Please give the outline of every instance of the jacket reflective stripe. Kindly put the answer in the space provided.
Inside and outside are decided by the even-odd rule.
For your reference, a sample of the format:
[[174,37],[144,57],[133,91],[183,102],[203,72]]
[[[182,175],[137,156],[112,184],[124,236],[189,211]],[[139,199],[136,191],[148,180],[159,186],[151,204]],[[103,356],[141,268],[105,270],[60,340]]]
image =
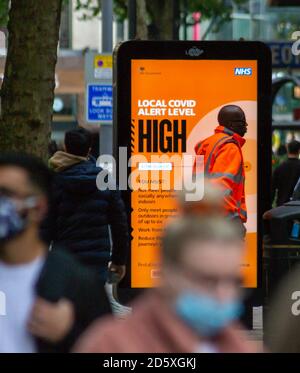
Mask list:
[[241,172],[240,172],[236,175],[231,174],[227,173],[217,172],[219,173],[212,173],[208,175],[208,178],[213,179],[218,178],[225,177],[231,180],[236,183],[240,183],[241,181]]
[[245,210],[241,209],[239,210],[240,212],[240,214],[247,218],[247,212]]
[[209,172],[209,168],[211,161],[211,159],[217,146],[218,146],[219,144],[220,146],[223,141],[228,139],[230,137],[226,136],[222,138],[221,138],[214,146],[212,150],[209,155],[208,159],[206,163],[205,170],[205,172]]
[[242,147],[245,141],[241,137],[221,126],[215,129],[215,134],[201,141],[195,148],[196,155],[204,155],[204,171],[208,181],[220,185],[224,201],[224,207],[226,211],[226,216],[230,216],[231,218],[238,217],[245,223],[247,219],[245,196],[245,172],[243,158]]
[[[216,150],[217,146],[218,146],[220,149],[222,145],[233,143],[239,148],[239,144],[233,139],[229,136],[224,136],[226,137],[221,138],[214,146],[209,155],[209,157],[207,161],[205,171],[206,173],[209,172],[209,168],[212,158],[213,155]],[[218,148],[217,151],[219,150]],[[241,170],[242,172],[242,167]]]
[[229,136],[233,136],[234,134],[234,132],[225,127],[224,128],[223,132],[229,135]]
[[233,212],[229,212],[227,216],[228,216],[233,219],[234,218],[239,217],[239,214],[237,212],[231,213]]
[[230,189],[226,189],[228,190],[225,190],[223,194],[224,196],[228,196],[232,195],[233,191]]

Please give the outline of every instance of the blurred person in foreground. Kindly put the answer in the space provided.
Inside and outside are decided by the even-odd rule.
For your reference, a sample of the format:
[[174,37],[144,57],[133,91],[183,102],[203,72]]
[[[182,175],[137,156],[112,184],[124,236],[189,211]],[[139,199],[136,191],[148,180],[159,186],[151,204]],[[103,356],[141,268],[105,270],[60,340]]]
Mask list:
[[0,352],[15,353],[54,352],[68,352],[75,341],[90,323],[101,316],[110,312],[108,301],[103,287],[98,275],[91,272],[76,262],[72,256],[62,251],[48,252],[48,248],[40,238],[39,233],[40,224],[47,212],[51,197],[51,190],[52,174],[46,166],[40,160],[24,154],[0,154],[0,292],[5,295],[5,315],[0,314]]
[[[65,133],[64,151],[57,151],[49,161],[50,167],[54,170],[56,175],[54,183],[54,198],[49,215],[43,224],[42,235],[46,242],[51,243],[54,250],[58,247],[63,247],[73,254],[84,264],[96,270],[104,283],[107,279],[109,262],[111,271],[121,280],[125,274],[125,266],[129,243],[129,237],[127,219],[125,207],[118,190],[99,190],[96,183],[97,177],[102,169],[96,165],[96,160],[90,155],[92,143],[92,134],[84,128],[79,128]],[[111,248],[111,237],[112,239],[112,254],[110,254]]]
[[264,337],[267,348],[274,353],[300,353],[300,266],[298,265],[293,269],[291,273],[282,280],[273,296],[269,305],[266,320],[267,320],[265,330]]
[[203,216],[182,216],[172,221],[165,229],[161,243],[161,257],[162,261],[160,287],[145,292],[133,305],[133,314],[123,321],[116,321],[110,317],[94,324],[79,341],[75,347],[74,352],[97,352],[116,353],[134,352],[155,353],[232,352],[258,352],[255,343],[247,341],[247,335],[238,321],[241,311],[241,264],[244,252],[243,245],[237,227],[227,220],[215,214]]
[[[293,193],[297,195],[297,192],[300,188],[300,159],[299,161],[300,144],[298,141],[294,140],[287,144],[288,159],[284,161],[274,170],[272,180],[272,203],[276,198],[276,206],[280,206],[291,200]],[[298,198],[300,195],[299,190],[298,192]]]
[[[190,217],[197,216],[224,216],[223,192],[218,186],[211,184],[208,179],[204,179],[204,190],[205,192],[203,198],[199,201],[189,201],[188,196],[190,195],[191,191],[184,188],[177,195],[178,207],[181,215]],[[244,288],[243,291],[243,312],[241,315],[240,320],[244,326],[246,326],[248,330],[253,330],[253,308],[255,304],[260,304],[259,302],[251,290]],[[245,242],[244,231],[239,223],[231,219],[225,219],[231,222],[237,229],[240,239]]]

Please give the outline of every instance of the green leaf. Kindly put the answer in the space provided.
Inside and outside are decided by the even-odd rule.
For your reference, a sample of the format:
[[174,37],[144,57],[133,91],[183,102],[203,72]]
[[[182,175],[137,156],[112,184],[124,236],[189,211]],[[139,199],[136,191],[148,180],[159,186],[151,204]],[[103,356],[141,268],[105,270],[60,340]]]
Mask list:
[[0,0],[0,26],[2,27],[6,27],[8,22],[9,6],[9,0]]

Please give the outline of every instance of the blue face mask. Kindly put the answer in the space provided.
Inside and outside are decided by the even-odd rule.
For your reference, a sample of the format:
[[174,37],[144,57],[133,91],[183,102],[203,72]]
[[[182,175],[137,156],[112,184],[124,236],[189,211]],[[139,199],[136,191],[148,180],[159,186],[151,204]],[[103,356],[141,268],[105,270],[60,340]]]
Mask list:
[[[17,210],[15,203],[9,198],[2,196],[0,198],[0,244],[14,238],[25,230],[27,222],[26,217],[20,215],[20,214]],[[24,201],[24,207],[33,207],[33,198],[29,198]]]
[[237,301],[233,301],[225,303],[222,303],[212,297],[198,293],[186,292],[178,297],[175,303],[175,310],[179,317],[200,335],[206,337],[210,337],[219,333],[223,328],[227,326],[233,321],[239,318],[242,313],[243,308],[241,303]]

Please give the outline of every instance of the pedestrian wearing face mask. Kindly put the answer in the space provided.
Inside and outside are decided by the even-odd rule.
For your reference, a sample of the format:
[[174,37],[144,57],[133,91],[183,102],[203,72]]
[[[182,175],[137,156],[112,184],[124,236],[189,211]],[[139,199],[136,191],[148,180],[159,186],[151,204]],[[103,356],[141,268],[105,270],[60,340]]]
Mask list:
[[1,154],[0,159],[0,293],[3,299],[0,316],[0,352],[13,353],[58,352],[68,352],[75,341],[93,320],[110,311],[109,305],[102,285],[97,273],[93,273],[76,262],[71,255],[60,251],[48,253],[48,248],[39,236],[40,224],[46,214],[51,197],[50,190],[52,179],[52,174],[44,164],[35,158],[26,155],[8,154]]
[[213,353],[224,352],[255,352],[259,350],[255,343],[248,340],[247,334],[237,320],[242,312],[241,297],[241,266],[243,255],[243,243],[237,226],[220,216],[202,216],[183,216],[169,224],[166,228],[161,241],[162,260],[160,286],[144,293],[133,305],[133,314],[124,321],[116,321],[111,318],[95,323],[79,341],[75,348],[74,352],[137,353],[184,353],[207,352]]

